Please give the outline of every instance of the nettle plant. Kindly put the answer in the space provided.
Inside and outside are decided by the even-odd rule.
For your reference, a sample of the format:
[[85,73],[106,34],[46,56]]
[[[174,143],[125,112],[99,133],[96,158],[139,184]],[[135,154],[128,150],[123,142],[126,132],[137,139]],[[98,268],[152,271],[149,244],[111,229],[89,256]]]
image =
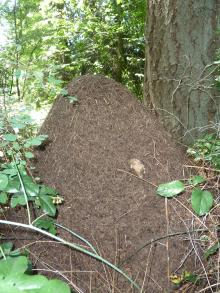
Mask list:
[[[47,237],[85,254],[101,262],[117,272],[130,282],[133,287],[139,290],[139,286],[126,274],[120,269],[97,254],[95,249],[86,239],[56,222],[57,209],[57,205],[63,203],[63,199],[56,190],[52,188],[40,183],[40,178],[35,178],[32,173],[34,168],[30,163],[34,156],[33,148],[41,146],[47,139],[46,135],[33,136],[34,125],[31,116],[24,114],[19,114],[11,116],[0,112],[0,202],[1,214],[5,211],[21,206],[26,207],[27,217],[27,224],[9,221],[0,219],[0,225],[8,225],[20,227],[39,233]],[[4,242],[0,244],[0,292],[9,293],[18,293],[22,292],[41,293],[49,292],[58,293],[71,293],[70,286],[60,280],[54,279],[49,281],[45,276],[39,275],[33,275],[31,262],[27,252],[23,252],[19,249],[13,250],[13,242]],[[57,236],[57,227],[61,228],[83,243],[84,246],[71,242]],[[76,103],[76,97],[71,97],[69,102]],[[85,250],[85,245],[90,248]],[[39,215],[34,218],[35,214]],[[32,210],[36,211],[33,214]]]

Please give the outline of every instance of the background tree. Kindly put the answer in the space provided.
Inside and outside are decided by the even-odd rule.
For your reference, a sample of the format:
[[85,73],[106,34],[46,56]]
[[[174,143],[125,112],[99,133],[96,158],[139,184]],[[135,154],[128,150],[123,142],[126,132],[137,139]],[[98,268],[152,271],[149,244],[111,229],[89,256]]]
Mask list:
[[168,130],[175,135],[182,136],[185,142],[191,141],[193,137],[199,135],[199,131],[210,124],[219,122],[219,111],[220,103],[219,94],[214,93],[213,86],[214,80],[213,76],[216,71],[216,66],[213,62],[217,48],[219,48],[219,35],[217,35],[218,17],[220,14],[220,6],[217,1],[213,0],[197,1],[190,0],[180,1],[170,1],[148,0],[148,26],[146,34],[147,45],[146,52],[147,60],[145,70],[145,102],[155,108],[164,122]]

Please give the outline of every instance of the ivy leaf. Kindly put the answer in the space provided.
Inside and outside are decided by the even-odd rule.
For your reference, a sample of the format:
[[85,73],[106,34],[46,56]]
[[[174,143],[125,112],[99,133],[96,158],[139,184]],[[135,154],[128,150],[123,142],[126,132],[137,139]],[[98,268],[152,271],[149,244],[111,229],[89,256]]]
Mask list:
[[34,222],[34,226],[38,227],[39,228],[49,231],[51,234],[56,235],[57,231],[56,232],[56,228],[54,224],[54,220],[52,219],[43,219],[41,218],[39,219]]
[[206,179],[202,176],[195,176],[189,179],[189,184],[196,186],[197,185],[206,181]]
[[198,188],[197,188],[193,190],[191,197],[191,202],[193,210],[198,214],[196,215],[202,216],[209,212],[213,205],[213,198],[212,194],[208,191],[204,191]]
[[220,243],[219,241],[216,243],[207,250],[206,251],[204,254],[205,258],[207,259],[212,255],[216,253],[220,247]]
[[0,176],[0,191],[1,191],[5,190],[8,184],[8,176],[4,174],[1,173]]
[[0,204],[6,204],[8,200],[8,198],[7,193],[3,192],[1,192],[0,195]]
[[[11,242],[6,242],[0,245],[3,252],[5,256],[8,256],[12,250],[13,246],[13,243]],[[0,250],[0,258],[4,257],[3,256],[2,252]]]
[[51,197],[45,195],[43,196],[40,195],[39,198],[40,203],[41,207],[45,213],[46,213],[50,216],[54,217],[56,213],[56,209],[55,205],[54,205],[52,200]]
[[163,184],[162,185],[161,183],[157,189],[157,194],[164,197],[173,197],[177,195],[185,190],[185,188],[184,184],[180,181],[176,181],[178,180],[167,183]]
[[17,137],[16,135],[12,134],[6,134],[4,135],[3,136],[4,140],[11,142],[12,142],[16,141]]

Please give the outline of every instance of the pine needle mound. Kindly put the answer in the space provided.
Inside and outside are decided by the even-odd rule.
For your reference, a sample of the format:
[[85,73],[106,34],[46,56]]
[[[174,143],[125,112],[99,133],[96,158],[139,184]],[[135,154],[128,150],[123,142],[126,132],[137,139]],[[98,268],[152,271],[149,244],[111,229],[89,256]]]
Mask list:
[[[46,184],[56,188],[65,199],[65,203],[61,206],[58,218],[58,222],[78,233],[92,243],[103,257],[116,264],[122,264],[121,268],[135,279],[148,292],[161,292],[170,286],[167,275],[172,273],[179,265],[187,246],[180,238],[169,238],[169,258],[166,247],[167,243],[166,239],[147,246],[131,258],[127,259],[138,249],[152,239],[183,229],[180,219],[173,209],[174,201],[168,203],[167,216],[164,199],[156,195],[156,186],[161,183],[183,177],[184,152],[161,127],[156,117],[140,103],[136,99],[124,86],[112,80],[99,75],[87,75],[75,79],[68,87],[68,95],[77,97],[78,103],[72,104],[64,97],[58,97],[42,127],[41,133],[49,135],[49,142],[44,149],[37,151],[37,159],[36,168],[39,175]],[[47,254],[49,263],[62,271],[73,271],[67,276],[85,292],[133,292],[128,282],[112,271],[88,257],[63,247],[50,245],[50,250],[38,256],[42,259]],[[139,160],[144,167],[140,177],[132,170],[129,162],[133,159]],[[64,233],[65,237],[81,244],[75,239]]]

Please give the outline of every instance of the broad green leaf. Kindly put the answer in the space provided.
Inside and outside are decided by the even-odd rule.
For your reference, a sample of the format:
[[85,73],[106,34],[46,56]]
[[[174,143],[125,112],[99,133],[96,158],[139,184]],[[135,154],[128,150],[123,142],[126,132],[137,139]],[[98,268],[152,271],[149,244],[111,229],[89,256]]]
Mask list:
[[67,293],[71,293],[69,286],[63,282],[59,280],[49,280],[45,277],[40,275],[31,275],[32,271],[28,274],[25,273],[28,271],[28,264],[29,266],[28,259],[24,256],[20,256],[16,257],[7,257],[6,260],[0,260],[0,292],[9,293]]
[[23,129],[28,125],[32,124],[33,122],[32,118],[27,114],[19,114],[21,115],[16,115],[11,118],[10,121],[11,124],[14,129]]
[[49,280],[48,283],[45,284],[39,292],[40,293],[52,293],[50,292],[57,293],[71,293],[71,291],[68,285],[65,283],[59,280]]
[[173,181],[168,183],[162,184],[160,184],[157,190],[157,194],[164,197],[173,197],[177,195],[185,190],[185,185],[180,181]]
[[4,190],[8,193],[16,193],[20,191],[20,181],[17,175],[16,177],[15,177],[11,179],[10,178],[6,189]]
[[209,257],[210,256],[214,254],[219,250],[220,246],[220,242],[219,241],[216,243],[207,250],[206,251],[204,254],[205,258],[208,259]]
[[0,173],[0,191],[1,191],[5,190],[8,184],[8,176],[4,174]]
[[197,185],[206,181],[206,179],[202,176],[195,176],[189,179],[189,184],[196,186]]
[[58,194],[58,192],[53,188],[49,187],[45,185],[42,185],[40,190],[40,194],[43,195],[54,195],[54,196]]
[[52,219],[43,219],[42,218],[38,219],[38,220],[34,222],[34,226],[35,226],[42,229],[49,231],[51,234],[56,235],[57,231],[56,232],[56,228],[54,224],[54,220]]
[[26,190],[27,195],[33,197],[38,195],[39,193],[39,185],[33,182],[32,178],[29,176],[22,176],[23,183],[25,187],[25,192]]
[[17,206],[25,206],[26,204],[26,200],[24,195],[22,194],[24,193],[18,193],[20,194],[16,194],[11,197],[11,201],[10,204],[12,208],[15,208]]
[[9,257],[5,260],[4,259],[0,261],[0,276],[15,275],[21,273],[23,273],[27,270],[28,266],[28,261],[26,257],[24,256],[20,256],[15,258]]
[[198,214],[196,215],[202,216],[209,212],[213,205],[213,198],[212,194],[208,191],[204,191],[198,188],[197,188],[193,190],[191,197],[191,202],[193,210]]
[[[11,242],[6,242],[0,245],[2,250],[3,250],[4,255],[7,256],[9,255],[13,247],[13,243]],[[3,255],[1,251],[0,252],[0,258],[4,256]]]
[[24,154],[27,159],[29,159],[34,158],[34,154],[31,152],[25,152]]
[[12,142],[16,141],[17,137],[16,135],[12,134],[6,134],[4,135],[3,136],[4,140],[11,142]]
[[43,195],[45,196],[39,196],[39,199],[41,207],[45,213],[46,213],[50,216],[55,216],[56,212],[56,208],[52,201],[51,197],[49,196]]
[[8,169],[4,169],[1,173],[3,173],[7,175],[13,176],[17,175],[17,170],[14,168],[6,168]]
[[38,275],[16,274],[18,275],[10,275],[5,277],[4,279],[0,280],[0,292],[9,293],[40,293],[38,292],[46,293],[46,291],[41,291],[41,289],[47,281],[47,280],[44,276]]
[[8,200],[8,198],[7,193],[3,192],[1,192],[0,195],[0,204],[6,204]]
[[38,136],[37,136],[33,138],[27,139],[25,145],[24,143],[24,147],[28,148],[34,146],[38,146],[42,144],[48,137],[47,135],[40,135]]

